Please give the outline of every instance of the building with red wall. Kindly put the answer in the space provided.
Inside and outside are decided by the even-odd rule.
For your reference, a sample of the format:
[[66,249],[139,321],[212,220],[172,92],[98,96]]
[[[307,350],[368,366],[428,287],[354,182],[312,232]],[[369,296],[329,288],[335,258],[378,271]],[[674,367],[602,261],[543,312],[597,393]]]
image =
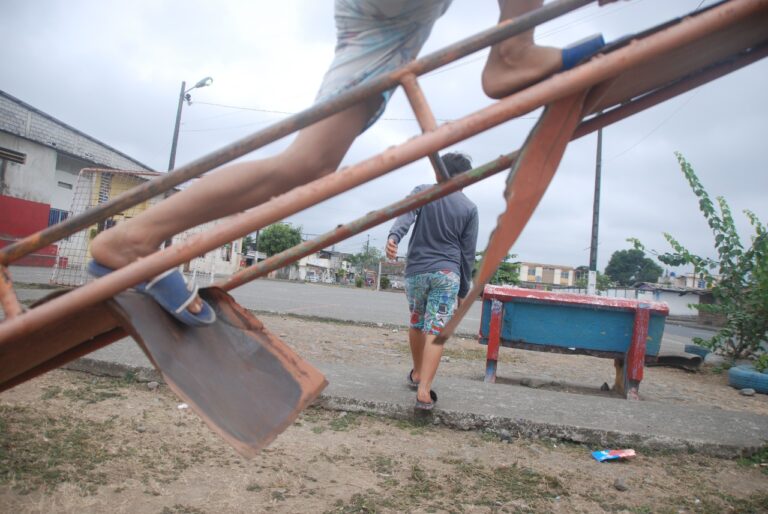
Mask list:
[[[139,171],[153,171],[148,166],[14,97],[0,90],[0,247],[62,221],[70,215],[74,189],[79,171],[84,168],[100,168]],[[55,244],[13,263],[17,265],[50,266],[55,265],[58,249]]]

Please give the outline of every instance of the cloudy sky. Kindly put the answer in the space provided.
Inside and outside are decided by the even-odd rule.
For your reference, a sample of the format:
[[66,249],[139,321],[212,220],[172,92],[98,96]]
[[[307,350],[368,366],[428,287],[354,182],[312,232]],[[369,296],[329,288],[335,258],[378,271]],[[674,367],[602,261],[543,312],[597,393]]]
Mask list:
[[[3,0],[0,28],[4,42],[0,47],[0,89],[161,171],[167,168],[180,81],[192,84],[209,75],[214,79],[212,86],[192,91],[193,104],[184,108],[176,162],[179,166],[310,106],[332,54],[335,40],[331,0],[223,1]],[[768,95],[768,63],[767,59],[603,130],[603,174],[598,267],[601,271],[614,251],[629,248],[626,237],[639,237],[649,248],[668,250],[661,233],[669,231],[696,253],[712,255],[712,238],[672,153],[683,152],[712,196],[728,199],[744,238],[752,234],[742,209],[752,209],[765,222],[768,218]],[[521,260],[576,266],[588,263],[597,136],[590,135],[570,145],[555,179],[513,251]],[[561,46],[600,31],[609,41],[711,4],[712,0],[634,0],[601,7],[589,6],[538,28],[536,36],[540,44]],[[309,234],[319,234],[401,198],[417,185],[434,179],[425,159],[288,219]],[[420,79],[438,120],[455,120],[490,103],[481,92],[479,77],[486,53],[481,52]],[[492,0],[455,0],[448,12],[437,22],[422,55],[494,25],[498,17],[497,3]],[[352,164],[420,132],[403,95],[396,92],[383,118],[356,141],[342,165]],[[519,147],[537,118],[535,111],[451,148],[470,154],[478,165]],[[504,173],[464,190],[479,207],[481,226],[478,247],[483,249],[503,207]],[[336,246],[337,250],[356,252],[368,241],[382,248],[390,222]],[[254,156],[272,155],[291,140],[286,138],[256,152]]]

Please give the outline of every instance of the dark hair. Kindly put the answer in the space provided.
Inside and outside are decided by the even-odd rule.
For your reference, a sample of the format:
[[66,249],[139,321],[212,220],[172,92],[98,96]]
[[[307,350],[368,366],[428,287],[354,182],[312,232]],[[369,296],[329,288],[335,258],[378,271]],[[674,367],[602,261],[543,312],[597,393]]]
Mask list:
[[471,169],[471,161],[468,155],[456,152],[452,152],[443,155],[441,158],[446,169],[450,177],[452,177]]

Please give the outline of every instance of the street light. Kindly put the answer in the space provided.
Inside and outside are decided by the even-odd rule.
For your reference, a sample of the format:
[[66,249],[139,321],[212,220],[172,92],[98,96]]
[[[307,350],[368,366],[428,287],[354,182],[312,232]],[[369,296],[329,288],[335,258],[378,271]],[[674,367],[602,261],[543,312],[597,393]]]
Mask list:
[[213,81],[212,77],[205,77],[197,82],[194,86],[185,90],[186,84],[183,80],[179,96],[174,132],[168,170],[171,171],[175,165],[175,158],[182,110],[184,99],[191,105],[191,97],[188,93],[193,89],[210,86]]

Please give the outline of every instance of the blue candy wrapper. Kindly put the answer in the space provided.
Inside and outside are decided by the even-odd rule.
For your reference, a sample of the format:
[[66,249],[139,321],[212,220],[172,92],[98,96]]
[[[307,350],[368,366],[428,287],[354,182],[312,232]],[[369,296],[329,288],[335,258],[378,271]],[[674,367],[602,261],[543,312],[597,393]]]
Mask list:
[[629,458],[635,457],[636,455],[635,450],[631,449],[622,449],[620,450],[604,450],[596,451],[592,452],[592,456],[599,462]]

